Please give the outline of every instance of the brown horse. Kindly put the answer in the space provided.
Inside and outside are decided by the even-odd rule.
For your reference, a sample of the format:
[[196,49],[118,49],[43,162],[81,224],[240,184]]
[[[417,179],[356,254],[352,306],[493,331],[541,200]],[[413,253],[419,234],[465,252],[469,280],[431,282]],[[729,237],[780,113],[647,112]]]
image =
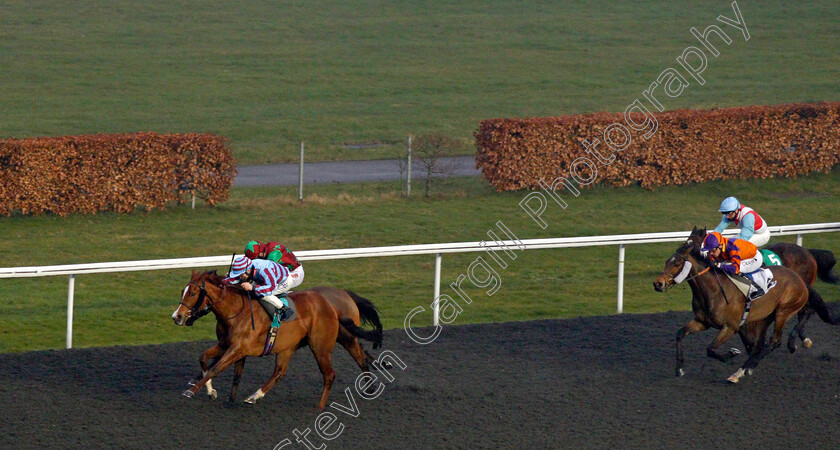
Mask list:
[[[372,302],[351,291],[325,286],[310,288],[323,295],[338,311],[340,325],[337,340],[350,354],[363,372],[379,368],[374,357],[367,352],[358,340],[360,338],[373,342],[374,350],[382,345],[382,325],[378,315],[378,310]],[[217,321],[217,343],[202,354],[199,360],[202,372],[189,383],[192,387],[206,374],[208,370],[230,346],[227,322]],[[231,402],[235,400],[245,361],[244,357],[236,362],[232,388],[229,399]],[[190,283],[202,283],[211,272],[199,273],[193,272]],[[212,380],[208,380],[205,386],[208,396],[215,400],[218,394],[212,386]],[[210,309],[204,309],[186,320],[185,325],[190,326]],[[361,324],[369,324],[374,327],[374,331],[367,331],[361,328]],[[389,369],[391,365],[386,361],[382,361],[383,368]],[[268,316],[260,307],[255,313]]]
[[[179,306],[172,317],[177,325],[185,325],[188,320],[205,308],[213,313],[218,321],[226,324],[225,340],[228,345],[216,363],[208,368],[202,379],[183,394],[191,398],[209,381],[233,363],[244,365],[244,358],[248,356],[262,356],[271,322],[267,314],[250,314],[255,308],[261,310],[259,304],[240,288],[225,284],[222,277],[213,272],[206,272],[194,277],[202,282],[191,281],[185,289]],[[324,388],[318,405],[320,409],[324,408],[336,374],[331,365],[331,353],[339,336],[339,314],[335,307],[318,291],[301,291],[289,295],[297,308],[297,319],[281,325],[271,353],[276,354],[276,362],[273,374],[246,402],[253,403],[264,396],[285,373],[291,356],[298,348],[308,345],[313,353],[324,379]]]
[[[721,271],[707,262],[699,252],[705,230],[699,230],[695,227],[690,236],[666,262],[664,270],[653,283],[655,290],[663,292],[673,285],[687,264],[691,264],[687,279],[692,291],[692,308],[695,317],[676,333],[676,361],[675,374],[682,377],[684,359],[682,341],[685,336],[711,328],[720,330],[713,342],[707,347],[707,356],[726,362],[739,353],[732,350],[722,355],[716,350],[736,333],[740,335],[749,356],[740,369],[727,379],[736,384],[744,373],[751,373],[760,360],[781,344],[781,336],[786,322],[808,302],[808,289],[800,277],[792,270],[783,266],[774,266],[770,269],[778,285],[761,297],[752,301],[750,310],[743,327],[741,323],[746,306],[746,298],[732,281]],[[791,352],[795,351],[794,334],[805,323],[799,322],[790,333],[787,346]],[[773,336],[769,343],[765,339],[766,331],[772,322],[774,329]]]
[[[809,291],[809,302],[798,314],[798,321],[807,322],[815,311],[825,323],[833,325],[840,325],[840,317],[833,313],[820,295],[814,290],[813,285],[818,278],[826,282],[836,284],[840,281],[831,271],[836,262],[834,255],[829,250],[807,249],[795,244],[782,242],[765,247],[779,256],[783,265],[792,269],[801,277],[808,287]],[[799,336],[806,348],[810,348],[812,344],[811,340],[805,336],[804,325],[799,330]]]

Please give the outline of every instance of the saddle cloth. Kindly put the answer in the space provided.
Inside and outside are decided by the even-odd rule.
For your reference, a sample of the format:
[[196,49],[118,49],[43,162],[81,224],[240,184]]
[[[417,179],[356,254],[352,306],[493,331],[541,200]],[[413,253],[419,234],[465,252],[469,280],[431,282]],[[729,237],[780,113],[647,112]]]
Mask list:
[[[756,284],[762,287],[766,293],[777,284],[776,283],[770,270],[766,268],[744,275],[752,280]],[[727,274],[732,281],[747,298],[749,298],[749,294],[755,291],[755,287],[741,276],[735,276]]]
[[[296,307],[292,299],[288,295],[284,295],[288,308],[285,315],[281,320],[281,322],[285,322],[292,321],[296,319]],[[273,318],[277,308],[273,305],[261,298],[257,300],[260,304],[269,315],[269,318]]]

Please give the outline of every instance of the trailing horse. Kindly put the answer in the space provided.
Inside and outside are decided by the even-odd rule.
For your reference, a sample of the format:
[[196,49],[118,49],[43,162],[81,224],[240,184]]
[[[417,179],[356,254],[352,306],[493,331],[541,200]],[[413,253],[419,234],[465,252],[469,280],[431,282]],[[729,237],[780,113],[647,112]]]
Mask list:
[[[807,249],[795,244],[782,242],[770,245],[766,249],[776,253],[780,258],[783,265],[792,269],[798,274],[808,286],[809,292],[809,303],[798,313],[798,321],[807,322],[815,311],[822,321],[831,325],[840,325],[840,317],[834,314],[813,286],[818,278],[829,283],[837,284],[840,280],[836,275],[831,272],[836,262],[834,255],[829,250]],[[810,347],[812,343],[810,339],[805,336],[804,325],[799,330],[799,336],[806,348]]]
[[[744,314],[747,303],[744,295],[726,274],[710,264],[699,252],[705,230],[699,230],[695,227],[687,241],[666,261],[664,270],[652,284],[656,291],[663,292],[686,276],[692,291],[692,309],[695,317],[676,333],[676,359],[675,374],[682,377],[684,360],[682,341],[687,335],[713,328],[720,330],[714,340],[707,348],[707,355],[725,363],[739,353],[731,350],[723,354],[718,353],[718,348],[736,333],[740,335],[749,356],[740,369],[729,377],[728,381],[736,384],[744,373],[750,373],[763,358],[781,344],[781,335],[788,320],[808,302],[809,292],[803,280],[792,270],[783,266],[774,266],[770,268],[774,278],[777,282],[776,286],[761,297],[752,301],[748,316]],[[794,335],[805,323],[800,321],[789,334],[788,347],[791,352],[796,350]],[[772,322],[773,336],[769,343],[765,340],[766,331]]]
[[[310,289],[322,294],[338,310],[340,327],[337,340],[350,354],[363,371],[368,371],[372,368],[379,370],[375,363],[375,358],[366,351],[357,338],[364,339],[373,342],[374,349],[382,346],[382,326],[377,309],[373,303],[353,292],[325,286]],[[199,360],[202,372],[188,383],[192,386],[203,377],[230,345],[228,338],[228,327],[225,321],[217,321],[216,333],[218,342],[202,354]],[[233,382],[228,401],[235,401],[244,366],[245,357],[235,363]],[[193,272],[190,283],[202,283],[209,275],[216,275],[215,271],[201,273]],[[189,326],[197,319],[209,312],[209,309],[204,309],[187,318],[185,324]],[[208,380],[205,386],[209,397],[215,400],[219,394],[212,386],[212,380]],[[267,315],[262,308],[256,307],[250,313],[254,314]],[[360,328],[361,324],[371,324],[374,328],[371,332]],[[390,368],[386,360],[384,369]]]

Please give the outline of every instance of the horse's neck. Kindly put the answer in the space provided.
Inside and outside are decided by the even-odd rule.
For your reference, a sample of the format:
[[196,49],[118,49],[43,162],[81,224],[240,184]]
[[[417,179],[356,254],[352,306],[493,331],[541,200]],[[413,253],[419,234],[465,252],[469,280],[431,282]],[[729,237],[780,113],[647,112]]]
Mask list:
[[235,315],[241,306],[241,300],[237,298],[241,294],[233,289],[228,287],[207,283],[205,287],[212,302],[211,310],[219,321],[223,321]]
[[[685,259],[693,265],[689,273],[689,284],[695,297],[701,298],[707,300],[714,294],[719,292],[721,287],[715,280],[714,268],[706,266],[704,262],[701,268],[701,262],[690,254]],[[702,275],[697,275],[708,267],[710,269]]]

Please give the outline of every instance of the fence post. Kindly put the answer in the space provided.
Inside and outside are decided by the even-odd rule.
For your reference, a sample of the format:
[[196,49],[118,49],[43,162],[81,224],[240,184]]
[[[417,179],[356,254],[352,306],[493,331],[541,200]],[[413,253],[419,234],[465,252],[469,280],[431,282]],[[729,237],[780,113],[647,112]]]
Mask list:
[[799,233],[801,234],[797,234],[797,237],[796,244],[801,247],[803,242],[803,234]]
[[68,290],[67,318],[66,349],[72,348],[72,341],[73,319],[74,299],[74,295],[75,275],[69,275]]
[[617,298],[617,313],[623,313],[623,293],[624,271],[625,249],[625,245],[621,244],[619,248],[619,258],[618,275]]
[[300,155],[299,178],[299,202],[302,203],[303,201],[303,187],[304,183],[303,179],[304,165],[304,143],[302,140],[300,143]]
[[434,293],[433,322],[433,326],[439,326],[439,315],[440,313],[439,302],[437,301],[440,294],[440,285],[441,267],[442,257],[440,253],[437,253],[435,257],[434,288]]
[[406,193],[406,197],[410,197],[411,189],[411,152],[412,140],[409,134],[407,142],[407,164]]

